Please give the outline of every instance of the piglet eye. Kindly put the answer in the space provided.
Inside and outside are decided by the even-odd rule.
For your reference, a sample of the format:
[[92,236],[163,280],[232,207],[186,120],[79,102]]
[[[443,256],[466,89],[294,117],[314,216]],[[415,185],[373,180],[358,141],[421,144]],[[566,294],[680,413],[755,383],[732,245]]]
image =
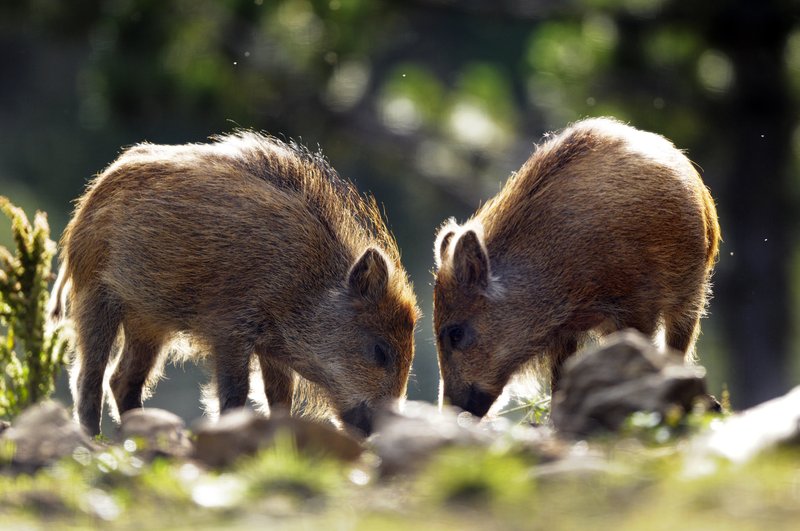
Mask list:
[[448,338],[450,342],[451,347],[458,348],[459,344],[463,341],[464,337],[464,328],[458,325],[453,325],[448,330]]
[[440,341],[447,344],[450,349],[463,350],[470,348],[474,344],[476,337],[471,327],[468,324],[462,323],[448,326],[441,332]]
[[389,354],[387,348],[380,343],[376,343],[373,348],[373,352],[374,360],[377,365],[381,367],[386,367],[389,362]]

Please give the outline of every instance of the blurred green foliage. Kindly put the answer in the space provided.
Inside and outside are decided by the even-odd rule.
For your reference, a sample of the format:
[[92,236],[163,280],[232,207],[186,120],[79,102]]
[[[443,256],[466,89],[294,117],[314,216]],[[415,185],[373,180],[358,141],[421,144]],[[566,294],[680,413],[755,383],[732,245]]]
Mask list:
[[29,405],[49,396],[54,390],[56,378],[64,364],[66,343],[63,336],[63,328],[57,325],[48,325],[45,308],[48,300],[47,288],[51,278],[51,265],[56,245],[49,237],[49,227],[44,213],[37,212],[32,225],[24,212],[9,202],[7,198],[0,196],[0,209],[11,221],[16,250],[13,255],[4,247],[0,246],[0,333],[0,367],[0,418],[10,418]]

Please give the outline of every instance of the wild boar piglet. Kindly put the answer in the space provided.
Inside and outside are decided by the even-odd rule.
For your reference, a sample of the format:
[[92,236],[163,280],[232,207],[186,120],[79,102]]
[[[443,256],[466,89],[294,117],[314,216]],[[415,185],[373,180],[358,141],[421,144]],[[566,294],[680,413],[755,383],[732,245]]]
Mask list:
[[665,138],[603,117],[580,121],[542,143],[517,173],[512,175],[502,190],[461,226],[451,219],[440,228],[435,244],[434,322],[441,374],[442,398],[478,416],[485,415],[511,377],[529,363],[549,365],[552,390],[557,388],[562,364],[592,332],[602,334],[631,327],[653,337],[662,322],[667,345],[691,358],[710,291],[710,277],[718,252],[720,234],[714,201],[692,163]]
[[[320,154],[250,131],[215,138],[211,143],[170,146],[141,144],[128,149],[88,185],[62,238],[62,267],[54,289],[53,314],[60,315],[66,303],[76,331],[76,351],[71,373],[77,417],[90,433],[99,433],[103,399],[103,377],[110,359],[119,356],[109,384],[119,413],[139,407],[160,372],[165,347],[177,334],[187,335],[210,356],[221,411],[244,405],[249,394],[249,372],[253,356],[258,360],[269,405],[289,408],[299,403],[326,405],[346,423],[369,434],[375,408],[404,396],[413,356],[413,334],[418,314],[414,293],[400,261],[398,246],[386,227],[374,199],[360,195],[349,181],[340,178]],[[120,337],[121,352],[113,352]]]

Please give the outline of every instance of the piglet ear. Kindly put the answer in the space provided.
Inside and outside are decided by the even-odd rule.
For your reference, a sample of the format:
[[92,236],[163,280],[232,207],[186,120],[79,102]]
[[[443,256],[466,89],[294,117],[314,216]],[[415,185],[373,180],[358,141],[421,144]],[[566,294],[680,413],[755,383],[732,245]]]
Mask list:
[[455,231],[451,230],[447,231],[443,231],[444,233],[440,233],[437,239],[435,247],[435,261],[438,269],[440,268],[447,257],[448,246],[452,238],[455,234]]
[[449,245],[453,237],[460,229],[454,218],[450,218],[438,230],[434,246],[434,254],[437,270],[442,268],[443,263],[447,260],[448,256]]
[[373,247],[369,247],[355,263],[351,268],[348,277],[348,284],[352,293],[357,296],[374,300],[378,300],[386,293],[389,275],[387,262],[383,254],[377,249]]
[[453,251],[453,270],[458,284],[464,288],[485,290],[488,286],[489,280],[489,258],[478,234],[472,230],[468,230],[461,235],[455,243]]

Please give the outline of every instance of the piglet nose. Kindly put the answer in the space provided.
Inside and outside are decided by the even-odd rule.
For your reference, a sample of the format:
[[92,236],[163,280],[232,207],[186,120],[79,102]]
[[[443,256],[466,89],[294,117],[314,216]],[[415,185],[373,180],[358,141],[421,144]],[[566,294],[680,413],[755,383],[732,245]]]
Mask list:
[[470,385],[466,403],[464,409],[477,416],[482,417],[487,413],[494,401],[494,398],[490,394],[483,391],[474,384]]
[[478,417],[483,417],[489,410],[495,399],[492,395],[482,390],[475,384],[470,384],[469,386],[461,388],[459,392],[455,393],[449,393],[446,389],[443,398],[443,404],[450,402],[455,406],[460,408]]
[[342,420],[349,426],[360,432],[365,437],[369,436],[373,430],[373,411],[366,403],[362,403],[357,406],[346,411],[341,416]]

